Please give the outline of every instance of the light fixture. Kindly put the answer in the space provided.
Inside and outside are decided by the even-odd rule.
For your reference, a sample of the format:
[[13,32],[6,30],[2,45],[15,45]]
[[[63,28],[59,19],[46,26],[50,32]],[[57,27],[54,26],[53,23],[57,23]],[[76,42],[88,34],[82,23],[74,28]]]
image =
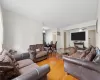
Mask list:
[[43,34],[44,33],[47,31],[43,30]]
[[45,22],[42,23],[43,27],[41,27],[45,30],[49,30],[50,28],[43,23]]
[[79,32],[82,32],[83,30],[84,29],[79,29]]
[[44,28],[43,27],[43,31],[41,32],[45,33],[46,32]]

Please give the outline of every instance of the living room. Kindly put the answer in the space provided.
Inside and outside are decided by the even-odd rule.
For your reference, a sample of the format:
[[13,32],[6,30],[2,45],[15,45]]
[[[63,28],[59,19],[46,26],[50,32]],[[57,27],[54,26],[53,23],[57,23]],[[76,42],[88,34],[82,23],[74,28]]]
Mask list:
[[[89,47],[91,45],[96,46],[96,35],[95,37],[96,33],[96,28],[95,21],[91,21],[89,22],[88,22],[72,26],[74,28],[70,29],[66,28],[68,27],[63,28],[59,29],[61,30],[53,29],[48,28],[50,29],[46,29],[45,36],[46,34],[45,40],[47,44],[51,42],[52,40],[55,44],[56,41],[59,42],[59,45],[57,45],[58,50],[60,48],[66,48],[71,46],[72,47],[76,46],[74,44],[74,42],[84,43],[84,45],[83,43],[84,47]],[[75,33],[79,33],[79,35],[77,40],[77,34],[76,34],[75,39],[73,39],[72,34],[75,34]],[[83,35],[81,34],[80,33],[83,32],[85,33]],[[80,39],[81,36],[84,36],[82,38],[84,39]],[[60,34],[59,36],[57,33],[58,31]],[[82,45],[78,45],[81,47],[82,47]]]
[[100,1],[98,0],[45,0],[0,0],[0,80],[100,80],[99,78],[100,74],[100,42],[100,26],[99,28],[100,22]]

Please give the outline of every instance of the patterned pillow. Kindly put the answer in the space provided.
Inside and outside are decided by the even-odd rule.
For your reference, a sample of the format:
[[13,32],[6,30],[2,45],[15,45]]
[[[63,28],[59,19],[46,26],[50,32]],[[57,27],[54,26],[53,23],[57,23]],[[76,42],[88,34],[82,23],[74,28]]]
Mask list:
[[84,52],[82,52],[80,58],[80,59],[84,59],[86,57],[86,53]]
[[85,60],[92,61],[93,61],[94,57],[95,59],[96,53],[96,51],[93,47],[90,52],[85,58]]
[[90,49],[86,49],[84,52],[86,53],[87,56],[90,52]]
[[15,66],[17,67],[15,68],[19,68],[19,65],[13,56],[9,53],[6,55],[12,60],[12,64]]
[[29,47],[29,51],[30,50],[36,51],[36,45],[30,45]]
[[3,50],[2,53],[2,55],[0,55],[0,61],[5,62],[7,62],[11,64],[14,68],[14,73],[16,73],[16,75],[19,75],[19,68],[17,63],[14,58],[15,57],[11,57],[13,56],[11,55],[5,50]]
[[44,45],[42,44],[36,44],[37,49],[40,49],[40,51],[44,51]]
[[6,55],[7,54],[7,50],[3,49],[1,53],[0,54],[1,55]]
[[4,62],[8,62],[14,66],[18,66],[18,64],[14,57],[8,52],[5,50],[4,49],[1,56],[0,54],[0,61]]

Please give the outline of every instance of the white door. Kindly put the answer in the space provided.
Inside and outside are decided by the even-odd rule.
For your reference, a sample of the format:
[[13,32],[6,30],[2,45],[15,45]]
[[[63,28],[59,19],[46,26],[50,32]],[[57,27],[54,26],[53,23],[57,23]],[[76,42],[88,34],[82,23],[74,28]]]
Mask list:
[[54,45],[57,40],[57,36],[54,32],[53,35],[53,41]]
[[95,30],[89,30],[89,35],[88,33],[89,37],[88,35],[89,43],[89,47],[91,45],[96,46],[96,35],[95,37],[96,33],[95,35]]

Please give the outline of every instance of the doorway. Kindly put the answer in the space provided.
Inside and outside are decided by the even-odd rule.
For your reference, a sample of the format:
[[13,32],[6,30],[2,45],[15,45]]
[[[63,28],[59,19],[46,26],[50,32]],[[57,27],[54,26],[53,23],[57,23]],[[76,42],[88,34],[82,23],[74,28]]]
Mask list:
[[53,33],[53,42],[54,44],[57,40],[57,36],[56,33]]
[[46,33],[43,33],[43,43],[45,46],[46,42]]
[[95,34],[96,36],[96,31],[94,30],[89,30],[88,34],[88,38],[89,42],[88,40],[89,46],[91,46],[89,45],[96,46],[96,38]]
[[68,47],[66,46],[67,44],[66,45],[67,39],[66,40],[67,37],[66,32],[64,32],[64,48]]

